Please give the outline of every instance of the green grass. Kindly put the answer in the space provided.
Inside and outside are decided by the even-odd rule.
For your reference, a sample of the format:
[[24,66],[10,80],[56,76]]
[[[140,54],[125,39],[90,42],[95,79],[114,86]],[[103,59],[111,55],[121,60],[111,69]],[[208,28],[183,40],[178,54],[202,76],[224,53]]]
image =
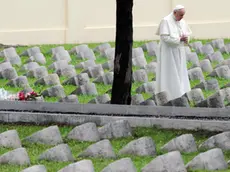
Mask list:
[[[41,51],[45,55],[47,63],[45,65],[47,68],[53,62],[52,57],[53,56],[46,53],[52,48],[59,46],[64,46],[65,49],[68,50],[72,49],[73,47],[77,45],[78,44],[65,44],[63,45],[38,45],[36,46],[40,47]],[[32,88],[37,92],[40,93],[46,89],[49,87],[40,85],[36,86],[35,87],[34,82],[37,80],[34,78],[28,78],[29,83]],[[6,85],[8,81],[3,79],[0,79],[0,86],[13,93],[15,93],[21,90],[23,89],[21,88],[17,88],[11,87]],[[99,95],[103,95],[113,87],[110,85],[96,84],[96,87]],[[84,95],[78,95],[79,102],[83,104],[88,102],[92,99],[96,97],[96,95],[90,96]],[[77,86],[69,85],[63,85],[66,95],[70,95],[73,91],[77,89]],[[102,56],[101,58],[99,53],[95,53],[96,59],[96,63],[98,64],[102,64],[104,63],[108,60]],[[147,63],[149,63],[153,61],[157,61],[155,56],[149,56],[147,52],[145,52],[145,56]],[[85,61],[77,59],[75,55],[71,55],[72,60],[69,64],[75,65],[78,63]],[[132,89],[131,94],[134,95],[136,94],[136,89],[143,83],[139,83],[135,82],[132,85]],[[17,53],[20,54],[26,50],[27,49],[34,46],[30,46],[26,47],[20,47],[16,48]],[[143,45],[144,43],[149,41],[141,41],[137,42],[133,42],[133,48],[139,47]],[[217,78],[219,82],[219,85],[222,86],[229,82],[229,80],[221,78]],[[58,98],[54,97],[45,97],[45,101],[50,102],[55,102],[59,100]],[[207,91],[203,90],[204,96],[207,97],[213,94],[215,92],[211,91]],[[27,72],[22,72],[18,70],[21,68],[15,65],[16,66],[14,66],[18,73],[18,75],[23,75]],[[94,48],[101,43],[92,43],[87,45],[92,49]],[[204,45],[212,40],[191,40],[191,42],[197,41],[201,41]],[[22,63],[25,64],[29,57],[23,56],[20,58],[22,59]],[[155,78],[154,74],[148,74],[148,81],[152,81],[153,78]],[[142,93],[143,97],[146,99],[152,96],[153,95],[146,93]],[[199,83],[199,81],[190,81],[192,87],[193,87]],[[60,79],[61,83],[62,83],[68,79],[65,77],[60,77]],[[199,60],[205,59],[205,55],[199,55]],[[82,72],[82,69],[76,69],[76,73],[78,74]],[[133,67],[133,72],[141,68],[138,67]],[[227,54],[223,54],[224,58],[226,59],[230,56]],[[217,64],[218,63],[214,62],[213,61],[212,65],[214,68]],[[49,74],[54,73],[54,70],[48,70]],[[225,39],[225,43],[229,43],[230,41],[229,39]],[[115,46],[114,42],[110,42],[111,46],[113,47]],[[189,63],[187,65],[189,69],[192,65],[193,64]],[[206,79],[211,79],[211,77],[208,77],[206,73],[205,75]],[[92,82],[95,78],[91,78],[90,81]],[[105,70],[106,73],[109,70]],[[109,94],[111,98],[111,94],[109,93]]]
[[[182,134],[188,133],[192,133],[194,136],[198,145],[208,138],[216,133],[201,131],[192,131],[170,130],[165,130],[154,127],[152,128],[135,128],[134,131],[133,137],[118,139],[112,139],[111,142],[115,152],[117,153],[120,149],[132,140],[145,136],[151,136],[156,144],[157,154],[158,155],[165,153],[159,149],[170,140]],[[57,171],[71,163],[69,162],[58,163],[56,162],[38,161],[37,159],[40,154],[52,146],[48,146],[39,144],[31,144],[23,141],[22,143],[28,152],[31,160],[31,165],[44,164],[49,172]],[[65,143],[67,143],[70,147],[76,161],[82,160],[77,155],[92,143],[75,141],[66,139],[67,134],[73,129],[73,127],[67,126],[59,126],[60,130]],[[25,138],[33,133],[42,129],[47,126],[35,126],[13,125],[6,125],[0,124],[0,133],[12,129],[16,129],[18,132],[21,139]],[[53,63],[51,55],[46,54],[50,49],[59,46],[63,46],[67,51],[77,45],[75,44],[67,44],[63,45],[38,45],[45,56],[47,61],[46,67]],[[155,157],[143,157],[131,156],[131,158],[139,172],[145,165],[151,161]],[[100,172],[103,168],[114,160],[105,159],[91,158],[93,162],[96,172]],[[26,168],[25,166],[1,165],[0,170],[2,172],[15,172]],[[0,88],[3,87],[10,92],[15,93],[21,90],[23,88],[17,88],[6,86],[8,81],[0,78]],[[34,83],[37,80],[33,78],[28,78],[29,84],[35,91],[40,93],[44,90],[48,88],[48,86],[35,86]],[[95,84],[99,95],[102,95],[112,88],[112,85]],[[87,103],[97,96],[88,96],[78,95],[78,99],[80,103]],[[63,85],[66,95],[71,94],[78,87],[71,85]],[[185,164],[198,154],[198,153],[182,154],[183,158]],[[136,95],[136,89],[144,83],[134,82],[132,85],[131,95]],[[104,64],[107,60],[96,53],[96,64]],[[217,78],[220,88],[230,81],[229,80],[221,78]],[[149,56],[145,51],[145,56],[148,64],[149,63],[156,60],[156,56]],[[72,59],[71,64],[74,65],[84,61],[82,60],[76,59],[75,55],[71,55]],[[58,101],[58,98],[54,97],[45,97],[45,101],[50,102],[54,102]],[[141,42],[134,42],[132,47],[139,47],[148,41],[143,41]],[[15,50],[20,54],[30,47],[19,47]],[[214,93],[216,91],[207,91],[203,90],[203,93],[206,98]],[[225,159],[230,160],[230,151],[224,151]],[[0,155],[13,149],[0,148]],[[145,100],[151,97],[153,95],[146,93],[142,93]],[[148,74],[148,80],[151,81],[156,76],[153,74]],[[190,81],[192,88],[201,81]],[[19,72],[20,67],[14,66],[19,75],[24,75],[24,72]],[[212,40],[191,40],[194,41],[200,41],[204,44]],[[88,44],[89,48],[94,48],[99,44]],[[61,84],[68,79],[65,77],[60,77]],[[27,61],[28,57],[21,57],[23,64]],[[208,76],[209,75],[204,72],[205,80],[213,78]],[[205,55],[199,55],[199,60],[205,59]],[[227,54],[223,54],[224,58],[226,59],[230,56]],[[213,62],[211,66],[215,67],[218,63]],[[133,67],[133,71],[141,69],[137,67]],[[77,74],[81,73],[81,69],[76,70]],[[230,40],[226,39],[224,43],[230,43]],[[127,156],[119,156],[115,159],[119,159]],[[192,64],[188,62],[188,68],[192,66]],[[48,70],[50,74],[54,72],[53,70]],[[114,43],[110,42],[111,46],[114,47]],[[94,79],[90,79],[92,82]],[[190,106],[193,106],[192,102]]]
[[[183,134],[192,133],[196,141],[197,145],[201,144],[204,141],[211,136],[218,133],[202,131],[193,131],[171,130],[159,129],[155,127],[151,128],[134,128],[132,137],[116,139],[110,139],[111,143],[116,154],[118,153],[120,149],[133,140],[144,136],[148,136],[152,138],[156,145],[157,155],[161,155],[165,153],[160,148],[169,141],[174,138]],[[55,172],[59,170],[67,165],[72,162],[58,162],[38,161],[38,156],[46,150],[53,146],[49,146],[40,144],[33,144],[23,141],[23,138],[32,134],[48,126],[36,126],[14,125],[6,125],[0,124],[0,133],[9,130],[14,129],[18,131],[20,139],[22,140],[22,144],[26,149],[29,155],[31,161],[31,165],[41,164],[45,165],[49,172]],[[91,159],[93,163],[95,168],[95,172],[99,172],[110,163],[121,158],[130,157],[137,168],[138,172],[155,157],[141,157],[135,156],[123,155],[118,157],[114,160],[110,159],[98,158],[84,158],[87,159]],[[82,158],[78,158],[78,154],[92,144],[92,142],[83,142],[72,140],[66,138],[67,134],[74,128],[70,126],[59,126],[60,131],[64,142],[68,144],[76,161],[82,160]],[[23,166],[6,165],[0,165],[0,172],[14,172],[19,171],[27,167]],[[194,157],[200,153],[198,152],[194,153],[181,153],[185,164],[194,158]],[[9,151],[13,149],[0,148],[0,155]],[[228,160],[230,159],[230,152],[226,150],[225,154],[225,159]]]

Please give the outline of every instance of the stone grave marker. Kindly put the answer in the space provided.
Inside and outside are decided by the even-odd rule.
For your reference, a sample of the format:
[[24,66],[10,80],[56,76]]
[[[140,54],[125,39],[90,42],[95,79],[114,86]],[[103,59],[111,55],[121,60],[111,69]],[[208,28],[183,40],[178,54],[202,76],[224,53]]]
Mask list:
[[57,53],[58,52],[63,51],[66,49],[62,46],[58,46],[58,47],[51,48],[48,52],[49,55],[51,53],[53,55]]
[[147,106],[156,106],[155,102],[153,101],[155,100],[149,99],[146,100],[140,103],[140,105]]
[[[53,125],[40,130],[32,134],[31,135],[24,138],[23,141],[26,141],[30,143],[37,143],[47,145],[57,145],[63,143],[63,140],[59,129],[57,125]],[[52,135],[52,137],[49,136]]]
[[161,150],[169,152],[174,151],[180,151],[182,153],[190,153],[199,151],[197,149],[197,147],[196,142],[194,136],[191,134],[184,134],[182,135],[181,135],[171,140],[162,147],[161,146]]
[[145,70],[144,69],[140,69],[133,72],[133,81],[140,82],[148,82],[148,76]]
[[214,52],[214,51],[213,47],[209,44],[205,45],[204,44],[201,48],[201,53],[207,55],[213,54]]
[[187,54],[187,61],[192,63],[192,68],[196,67],[200,67],[200,64],[198,56],[196,52],[192,52],[192,53]]
[[13,65],[21,66],[22,62],[21,63],[21,58],[18,56],[12,56],[8,57],[5,57],[5,61],[7,62],[7,61],[11,63]]
[[73,65],[69,65],[62,68],[57,70],[56,72],[60,78],[60,76],[66,76],[64,77],[70,78],[76,75],[77,75],[75,68]]
[[78,104],[79,103],[78,98],[76,95],[69,95],[63,98],[61,98],[60,97],[59,102],[71,103],[75,103]]
[[57,97],[61,98],[66,97],[64,89],[62,85],[54,85],[56,86],[52,86],[48,88],[41,93],[43,95],[41,96],[47,97],[45,96],[50,97]]
[[36,61],[34,62],[36,62],[43,65],[46,64],[46,60],[45,56],[41,53],[37,53],[32,56],[30,57],[29,58],[26,62],[27,63]]
[[98,130],[100,134],[101,139],[105,139],[120,138],[128,137],[132,136],[132,129],[128,121],[126,120],[117,120],[108,123],[99,128],[98,129]]
[[89,67],[85,70],[81,72],[83,73],[87,73],[90,78],[96,78],[104,74],[104,71],[101,64],[97,64],[97,65],[90,67]]
[[105,85],[111,85],[113,82],[114,76],[113,72],[107,72],[98,77],[92,82],[97,83],[103,83]]
[[123,147],[119,152],[120,155],[124,155],[141,156],[155,156],[156,154],[156,146],[152,138],[150,137],[145,136],[138,139],[133,140]]
[[208,55],[207,56],[206,58],[210,60],[211,62],[215,62],[222,63],[220,62],[224,61],[224,59],[220,51],[217,51],[213,53]]
[[96,97],[88,102],[90,104],[105,104],[109,102],[110,100],[110,96],[107,94],[103,94],[105,95],[100,95]]
[[189,101],[190,102],[194,102],[196,104],[204,100],[205,99],[202,91],[200,88],[196,88],[194,89],[193,89],[185,94]]
[[30,56],[28,57],[33,56],[34,56],[34,55],[39,53],[40,55],[41,51],[40,48],[38,46],[34,46],[34,47],[29,48],[23,52],[20,56]]
[[212,171],[217,170],[224,170],[228,168],[227,162],[225,160],[224,155],[221,149],[219,148],[215,148],[210,150],[209,150],[205,152],[201,153],[196,156],[190,161],[186,164],[186,168],[189,170],[208,170]]
[[69,52],[71,54],[79,54],[81,52],[87,51],[89,48],[87,44],[83,44],[76,46],[72,48]]
[[144,56],[140,56],[138,57],[133,57],[132,60],[132,65],[137,67],[144,68],[147,64],[147,62]]
[[145,65],[144,69],[145,69],[147,73],[151,73],[156,74],[157,64],[157,62],[150,62],[149,64]]
[[228,59],[227,59],[223,61],[219,64],[219,66],[218,65],[215,67],[218,67],[224,65],[228,65],[230,69],[230,58]]
[[200,62],[200,66],[203,72],[211,73],[213,70],[212,64],[211,63],[209,59],[205,59],[201,61]]
[[48,72],[45,66],[41,66],[39,67],[38,67],[34,69],[29,70],[26,75],[28,77],[33,77],[37,79],[43,78],[44,77],[48,75]]
[[99,45],[92,50],[95,52],[96,52],[100,53],[104,51],[109,48],[111,48],[111,45],[108,43],[103,43]]
[[159,46],[157,42],[156,41],[153,41],[146,43],[141,46],[144,51],[147,51],[149,56],[156,56]]
[[47,172],[47,170],[45,166],[43,165],[34,165],[32,166],[31,166],[21,171],[22,172],[33,172],[31,171],[36,172]]
[[103,139],[105,140],[102,140],[93,144],[88,147],[82,152],[77,156],[79,157],[83,157],[81,158],[87,157],[104,158],[116,158],[116,154],[115,154],[112,146],[110,141],[107,139]]
[[48,68],[49,69],[54,69],[56,71],[59,69],[61,69],[69,65],[68,62],[69,61],[63,60],[59,60],[51,64]]
[[90,80],[90,79],[87,73],[80,73],[82,74],[78,74],[74,76],[63,82],[63,85],[73,85],[78,86],[83,85],[91,81]]
[[66,166],[57,172],[72,172],[76,171],[83,172],[94,172],[94,168],[93,164],[91,160],[80,160],[80,161],[70,164]]
[[209,74],[209,76],[216,77],[216,76],[220,78],[222,78],[229,79],[230,77],[230,70],[228,66],[227,65],[223,65],[223,66],[218,67],[214,69],[212,73]]
[[28,87],[30,86],[28,80],[26,76],[19,76],[9,81],[6,85],[13,87],[19,87],[23,88]]
[[5,153],[0,156],[0,164],[7,164],[18,165],[22,166],[24,165],[26,166],[30,165],[30,159],[28,154],[25,148],[18,148],[16,149],[15,149],[11,151]]
[[196,67],[188,70],[189,79],[192,80],[197,80],[204,81],[204,79],[205,81],[204,76],[200,67]]
[[80,58],[81,59],[96,60],[95,54],[94,53],[92,49],[87,49],[84,51],[82,51],[77,54],[76,57],[78,60]]
[[187,97],[184,95],[178,98],[176,98],[167,102],[168,103],[163,104],[163,106],[169,106],[184,107],[190,107]]
[[115,56],[115,48],[109,48],[105,50],[106,51],[101,52],[100,56],[103,57],[105,57],[109,60],[114,60]]
[[219,49],[225,46],[224,41],[223,39],[216,39],[211,41],[211,46],[212,44],[213,48],[215,48]]
[[138,48],[133,48],[132,51],[132,58],[136,58],[145,57],[144,54],[143,49],[140,47],[136,47]]
[[136,89],[136,93],[149,93],[154,94],[155,92],[156,82],[154,81],[151,82],[143,83],[141,86]]
[[72,92],[71,94],[82,95],[98,95],[97,88],[96,90],[96,85],[93,83],[89,82],[83,85],[80,85],[77,89]]
[[230,103],[230,87],[226,87],[228,88],[224,88],[220,90],[220,94],[222,95],[224,101],[228,101],[226,102]]
[[27,72],[31,70],[33,70],[41,66],[36,62],[30,62],[28,63],[23,65],[20,69],[21,72]]
[[217,92],[210,96],[206,99],[196,104],[195,107],[202,107],[217,108],[223,108],[225,107],[224,100],[223,102],[224,98],[220,91],[217,91]]
[[22,147],[21,141],[19,136],[17,130],[7,130],[7,131],[0,133],[0,147],[9,148],[14,148],[14,149]]
[[94,60],[88,60],[84,62],[80,62],[80,63],[75,65],[75,68],[78,69],[88,69],[86,68],[96,66],[96,64]]
[[222,53],[224,53],[229,54],[229,50],[226,45],[222,47],[218,50]]
[[17,78],[18,76],[16,69],[12,67],[13,68],[7,68],[1,71],[0,74],[0,78],[8,79],[9,80]]
[[140,105],[140,103],[144,101],[144,98],[142,94],[136,94],[132,96],[131,101],[131,105]]
[[114,61],[112,60],[110,60],[102,64],[102,68],[104,69],[113,70],[114,68]]
[[157,105],[160,106],[164,105],[165,104],[169,101],[169,96],[167,92],[163,91],[161,92],[160,92],[154,95],[154,99]]
[[35,85],[42,85],[49,86],[56,85],[60,85],[60,80],[57,74],[55,73],[53,74],[48,74],[48,75],[41,78],[37,80],[34,84]]
[[9,58],[18,56],[18,55],[15,48],[13,47],[8,47],[10,48],[5,48],[2,52],[1,50],[0,56],[3,57]]
[[20,90],[25,94],[30,93],[30,92],[35,91],[30,87],[26,87],[24,88],[22,89],[24,90]]
[[68,144],[60,144],[56,146],[44,151],[44,152],[39,155],[38,159],[39,161],[42,160],[58,162],[73,162],[74,160],[74,158],[71,151],[70,146],[69,148]]
[[104,168],[101,172],[137,172],[136,168],[134,164],[131,159],[132,158],[124,158],[117,160],[111,163]]
[[230,133],[229,131],[225,131],[227,132],[224,132],[217,134],[213,136],[212,136],[199,145],[199,149],[203,150],[206,149],[221,148],[223,150],[230,150],[230,144],[229,146],[230,138]]
[[203,45],[201,41],[195,41],[197,42],[190,43],[191,47],[195,49],[197,51],[199,48],[200,47],[204,46]]
[[218,91],[220,89],[219,86],[218,80],[214,78],[208,80],[204,81],[203,81],[194,87],[194,88],[198,88],[206,90],[213,90]]
[[0,72],[8,68],[12,68],[13,67],[11,63],[9,62],[2,62],[4,63],[0,63]]
[[82,125],[77,126],[74,128],[68,133],[67,138],[70,139],[81,141],[96,142],[100,140],[100,135],[97,128],[96,124],[92,122],[87,122],[89,123],[80,124]]
[[[157,171],[158,172],[178,172],[187,172],[187,171],[184,164],[182,157],[179,151],[174,151],[158,156],[151,161],[147,164],[141,169],[141,172],[153,172]],[[166,162],[168,163],[165,163]]]
[[227,43],[225,46],[225,47],[229,53],[230,51],[230,43]]
[[53,59],[54,61],[65,60],[69,63],[71,60],[71,58],[68,52],[69,51],[64,50],[63,51],[59,51],[53,55]]

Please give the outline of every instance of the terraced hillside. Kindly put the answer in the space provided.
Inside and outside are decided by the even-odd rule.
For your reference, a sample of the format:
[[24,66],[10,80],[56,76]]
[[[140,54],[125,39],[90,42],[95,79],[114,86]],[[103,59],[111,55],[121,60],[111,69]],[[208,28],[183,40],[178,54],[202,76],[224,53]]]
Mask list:
[[[114,43],[100,43],[102,44],[61,45],[46,45],[27,47],[12,47],[8,48],[4,47],[1,53],[2,61],[0,68],[0,87],[15,93],[24,89],[27,91],[33,90],[43,95],[44,101],[50,102],[61,101],[65,101],[77,103],[108,103],[111,97],[110,90],[112,86],[113,72]],[[204,107],[211,106],[205,103],[211,95],[217,98],[220,93],[225,105],[229,102],[228,89],[224,89],[229,81],[230,73],[228,68],[229,62],[228,56],[229,48],[228,40],[217,39],[219,40],[213,40],[193,41],[191,44],[192,50],[187,46],[189,75],[193,91],[187,95],[190,107],[196,105]],[[133,48],[133,80],[132,93],[133,99],[132,104],[137,105],[141,104],[160,105],[167,103],[167,99],[163,102],[158,102],[157,97],[153,95],[155,87],[156,53],[158,44],[154,41],[150,42],[135,42]],[[189,104],[183,103],[178,106],[186,106]],[[223,106],[222,102],[217,106]],[[172,102],[167,105],[173,105]]]
[[1,172],[10,172],[26,170],[30,171],[37,170],[40,172],[50,171],[48,172],[71,172],[75,171],[94,172],[105,172],[109,171],[116,172],[120,170],[126,172],[146,172],[170,170],[181,171],[198,171],[213,170],[230,171],[226,162],[230,159],[229,148],[230,137],[228,132],[219,133],[215,132],[195,131],[165,130],[154,128],[130,128],[129,124],[125,121],[121,120],[98,127],[93,123],[86,123],[75,127],[59,126],[55,125],[49,126],[32,126],[10,125],[0,125],[0,168]]
[[[87,172],[113,172],[118,171],[137,172],[165,171],[169,170],[180,171],[201,171],[214,170],[229,171],[228,164],[230,157],[229,150],[230,136],[229,132],[186,131],[176,130],[165,130],[154,127],[148,128],[132,128],[127,120],[118,120],[99,126],[93,122],[84,122],[80,125],[70,126],[47,125],[43,126],[32,125],[0,124],[0,172],[22,171],[55,171],[64,172],[85,170]],[[82,104],[91,103],[102,104],[109,103],[111,95],[110,91],[113,78],[114,43],[100,43],[98,44],[64,45],[46,45],[26,47],[4,47],[1,52],[0,77],[0,86],[11,93],[16,93],[22,90],[26,92],[33,90],[43,95],[36,101],[55,102],[64,102]],[[190,48],[186,47],[189,74],[192,90],[176,100],[168,101],[164,92],[154,96],[155,84],[156,57],[158,42],[135,42],[133,49],[133,68],[132,105],[167,106],[172,106],[216,108],[223,108],[229,105],[230,97],[229,83],[230,73],[230,64],[229,57],[230,47],[229,40],[216,39],[218,40],[193,40]],[[13,113],[4,118],[4,112],[0,112],[0,120],[9,118]],[[222,114],[221,120],[225,120],[226,114]],[[23,112],[27,115],[31,112]],[[36,114],[37,119],[40,114]]]

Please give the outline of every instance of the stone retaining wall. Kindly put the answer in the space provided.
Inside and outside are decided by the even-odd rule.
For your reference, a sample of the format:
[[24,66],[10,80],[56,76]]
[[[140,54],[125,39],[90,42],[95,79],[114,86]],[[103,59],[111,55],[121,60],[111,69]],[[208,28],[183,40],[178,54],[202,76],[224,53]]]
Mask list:
[[0,123],[23,123],[44,125],[51,124],[77,125],[89,122],[93,122],[100,126],[112,121],[121,120],[127,120],[132,127],[149,127],[156,126],[161,128],[184,129],[218,131],[226,131],[230,129],[229,108],[196,108],[174,107],[150,107],[146,106],[144,107],[140,106],[112,105],[108,104],[104,105],[84,104],[52,103],[36,102],[22,102],[0,101]]

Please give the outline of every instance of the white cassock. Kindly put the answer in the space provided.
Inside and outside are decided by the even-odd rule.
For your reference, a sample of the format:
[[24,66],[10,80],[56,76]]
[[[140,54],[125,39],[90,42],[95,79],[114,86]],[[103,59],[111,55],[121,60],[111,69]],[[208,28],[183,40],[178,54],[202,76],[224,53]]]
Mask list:
[[188,36],[191,34],[191,30],[184,20],[176,21],[174,17],[173,13],[171,13],[162,20],[160,24],[156,34],[160,36],[160,41],[159,50],[157,54],[157,60],[156,83],[156,94],[160,92],[167,91],[169,100],[171,100],[180,97],[185,93],[191,90],[188,74],[186,62],[186,54],[185,50],[184,43],[180,41],[180,36],[183,34]]

